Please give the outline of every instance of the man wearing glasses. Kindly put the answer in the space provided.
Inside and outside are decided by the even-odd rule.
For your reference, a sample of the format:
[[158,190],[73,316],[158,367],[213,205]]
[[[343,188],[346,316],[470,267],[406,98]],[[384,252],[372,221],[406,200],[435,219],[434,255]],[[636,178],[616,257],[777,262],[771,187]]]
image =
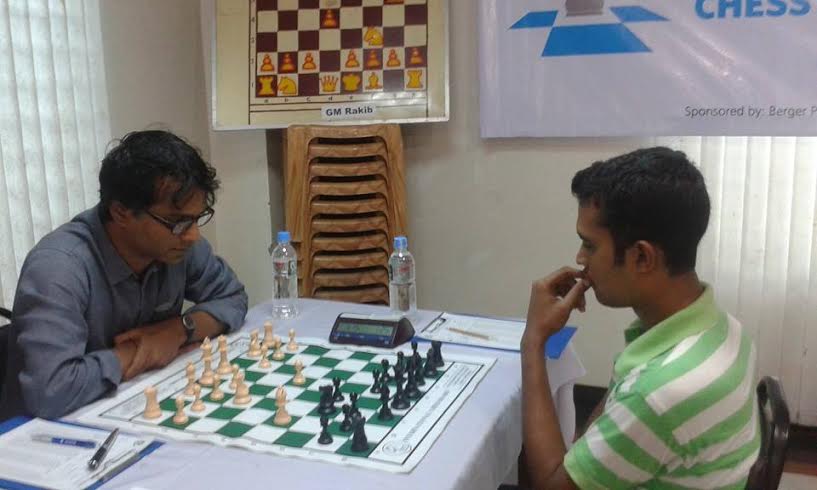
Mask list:
[[[214,254],[208,242],[200,237],[199,228],[211,220],[218,182],[213,168],[202,159],[198,151],[173,134],[163,131],[130,132],[104,158],[100,172],[100,203],[46,236],[29,252],[21,272],[14,303],[7,374],[4,386],[0,418],[22,413],[56,419],[95,400],[117,387],[120,383],[149,370],[164,367],[197,341],[240,327],[247,310],[247,296],[242,285],[225,262]],[[184,300],[195,305],[182,312]]]

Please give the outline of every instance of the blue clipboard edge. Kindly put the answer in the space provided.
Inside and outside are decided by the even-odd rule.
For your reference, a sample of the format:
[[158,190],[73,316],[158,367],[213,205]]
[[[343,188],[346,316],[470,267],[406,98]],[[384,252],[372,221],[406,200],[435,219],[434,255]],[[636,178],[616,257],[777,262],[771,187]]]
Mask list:
[[[135,459],[127,466],[122,468],[115,473],[103,478],[85,489],[86,490],[93,490],[110,481],[128,468],[163,445],[163,442],[158,440],[153,442],[139,452],[139,456]],[[33,419],[31,417],[23,416],[17,416],[0,423],[0,434],[4,434],[18,428]],[[32,486],[14,481],[7,480],[0,478],[0,488],[11,490],[42,490],[41,487]],[[69,421],[55,420],[50,420],[53,422],[80,427],[103,430],[105,429]]]
[[[550,337],[545,346],[545,357],[552,359],[559,359],[569,344],[578,329],[576,326],[566,325]],[[505,352],[520,352],[519,349],[508,349],[456,342],[442,341],[447,344],[487,350],[493,350]],[[414,336],[412,340],[423,342],[431,342],[431,340],[422,336],[423,332],[442,317],[445,312],[438,314],[433,320],[424,326],[422,330]],[[524,324],[524,320],[512,318],[499,317],[457,313],[450,313],[462,316],[466,316],[501,320],[506,321],[517,321]]]

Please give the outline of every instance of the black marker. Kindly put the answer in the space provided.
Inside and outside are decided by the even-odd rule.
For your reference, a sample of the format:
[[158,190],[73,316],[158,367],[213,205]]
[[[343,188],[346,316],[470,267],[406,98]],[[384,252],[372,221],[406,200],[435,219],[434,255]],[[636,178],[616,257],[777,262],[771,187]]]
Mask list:
[[96,451],[92,457],[88,462],[89,469],[93,470],[97,469],[100,464],[104,459],[115,441],[119,431],[119,428],[113,430],[103,443],[100,448]]

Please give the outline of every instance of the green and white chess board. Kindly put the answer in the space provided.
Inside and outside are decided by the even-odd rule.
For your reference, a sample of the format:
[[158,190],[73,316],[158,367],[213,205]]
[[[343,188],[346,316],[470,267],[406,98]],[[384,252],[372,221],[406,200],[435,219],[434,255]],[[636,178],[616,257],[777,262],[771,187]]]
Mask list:
[[[187,381],[184,371],[188,361],[194,361],[198,377],[205,368],[198,352],[191,353],[111,398],[96,404],[79,419],[83,422],[120,428],[124,431],[151,434],[167,440],[198,441],[227,446],[237,446],[250,450],[396,472],[409,472],[418,464],[494,363],[493,358],[443,354],[445,364],[434,378],[426,378],[421,397],[404,410],[392,409],[394,420],[382,421],[376,416],[381,404],[378,394],[370,392],[373,381],[372,370],[381,368],[381,360],[386,359],[394,366],[397,351],[332,345],[317,339],[299,339],[297,352],[287,352],[283,360],[270,362],[270,368],[259,368],[260,358],[248,357],[249,335],[244,334],[228,339],[228,354],[231,364],[238,364],[244,372],[251,397],[250,403],[238,405],[233,402],[235,390],[229,387],[231,376],[225,376],[220,385],[226,396],[217,402],[209,397],[212,387],[202,387],[203,411],[194,412],[189,409],[194,397],[185,397],[188,422],[180,425],[174,423],[175,397],[183,394]],[[329,431],[335,440],[329,445],[319,445],[320,416],[317,412],[320,386],[331,384],[334,377],[341,378],[345,402],[336,402],[337,412],[330,417]],[[339,430],[343,416],[341,405],[348,402],[350,393],[360,394],[357,405],[366,421],[365,430],[369,444],[368,452],[351,451],[352,433]],[[292,417],[291,423],[284,427],[273,424],[277,386],[284,386],[289,400],[286,409]],[[144,419],[145,400],[144,389],[150,385],[157,388],[162,415],[155,419]],[[303,362],[306,383],[300,386],[293,384],[295,360]],[[217,366],[219,358],[217,350],[213,354],[213,370]],[[401,349],[408,358],[412,352],[407,345]],[[420,344],[420,353],[424,354],[429,344]],[[390,388],[393,397],[396,388],[392,380]]]

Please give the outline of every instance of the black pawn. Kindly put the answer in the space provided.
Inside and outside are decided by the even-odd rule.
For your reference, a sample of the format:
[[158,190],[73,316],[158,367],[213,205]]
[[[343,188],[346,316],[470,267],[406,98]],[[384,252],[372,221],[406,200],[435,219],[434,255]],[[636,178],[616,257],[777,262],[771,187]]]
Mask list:
[[422,364],[422,357],[420,353],[418,351],[418,343],[417,341],[413,341],[412,340],[411,345],[413,351],[412,358],[414,361],[415,365],[420,364]]
[[389,361],[386,359],[381,360],[382,371],[381,386],[385,386],[387,384],[391,381],[391,377],[389,373],[389,369],[390,365]]
[[433,341],[431,342],[434,353],[434,363],[435,367],[440,368],[444,366],[444,362],[441,351],[442,341]]
[[360,395],[356,393],[352,393],[348,396],[350,396],[350,413],[354,415],[362,415],[357,406],[358,399]]
[[327,415],[323,415],[320,417],[320,421],[322,428],[321,432],[319,436],[318,443],[324,445],[331,444],[333,441],[333,436],[329,433],[328,429],[329,421]]
[[415,378],[410,371],[406,385],[405,392],[405,396],[412,400],[416,400],[420,398],[422,394],[418,388],[416,382]]
[[413,374],[415,378],[415,382],[417,386],[425,386],[425,379],[422,361],[420,361],[416,366]]
[[354,452],[364,452],[369,450],[369,447],[367,437],[365,433],[365,419],[362,417],[355,417],[353,421],[353,431],[351,450]]
[[345,399],[340,389],[341,379],[336,377],[331,380],[334,386],[334,391],[333,400],[336,402],[341,402]]
[[377,416],[378,420],[392,420],[394,417],[389,407],[390,390],[389,390],[388,386],[384,386],[380,394],[381,408]]
[[428,352],[426,359],[423,373],[425,377],[436,377],[438,374],[435,364],[434,359],[434,352],[432,347]]
[[405,395],[402,382],[398,382],[396,386],[396,390],[395,395],[392,400],[391,407],[395,409],[407,409],[410,405]]
[[404,353],[401,351],[397,353],[397,360],[395,366],[400,366],[400,368],[404,370],[405,368],[405,357]]
[[404,376],[404,372],[405,372],[403,368],[400,364],[396,364],[393,366],[394,376],[393,378],[395,383],[400,383],[404,381],[405,380]]
[[352,426],[351,407],[347,404],[342,405],[342,411],[344,415],[344,418],[340,425],[340,431],[347,432],[351,430]]
[[375,393],[376,394],[380,392],[380,370],[378,369],[374,369],[372,373],[373,379],[373,384],[370,390],[371,393]]

